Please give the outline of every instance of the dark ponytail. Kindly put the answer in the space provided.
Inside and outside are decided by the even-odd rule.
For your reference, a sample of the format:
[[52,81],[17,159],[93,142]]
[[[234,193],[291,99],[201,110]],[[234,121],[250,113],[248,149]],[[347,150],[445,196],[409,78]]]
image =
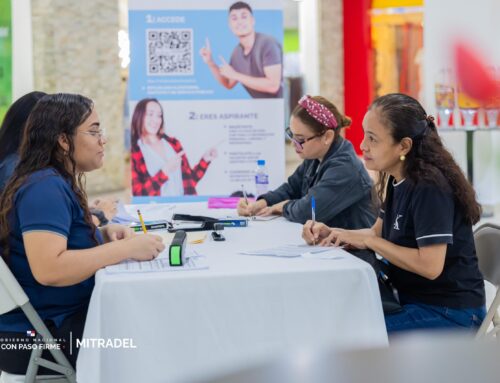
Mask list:
[[[406,156],[403,170],[406,177],[415,183],[424,182],[435,184],[442,188],[451,190],[457,203],[471,225],[479,221],[481,213],[481,205],[477,202],[475,191],[469,182],[449,151],[445,148],[437,131],[433,116],[428,116],[418,101],[407,95],[395,93],[383,96],[375,100],[369,109],[377,111],[383,124],[390,129],[391,136],[395,142],[400,142],[403,138],[408,137],[412,139],[413,144],[411,149]],[[388,174],[380,174],[378,186],[378,196],[382,198],[387,182]]]

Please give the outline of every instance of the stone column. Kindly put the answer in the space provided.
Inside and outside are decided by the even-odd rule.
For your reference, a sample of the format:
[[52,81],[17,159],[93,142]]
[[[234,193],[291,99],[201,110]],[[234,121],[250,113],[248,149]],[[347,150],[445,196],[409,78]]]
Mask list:
[[124,185],[124,166],[126,154],[124,152],[123,125],[124,86],[121,80],[118,53],[119,8],[117,0],[88,0],[84,2],[61,0],[34,0],[32,6],[34,80],[35,89],[50,93],[63,92],[82,94],[94,100],[96,109],[100,117],[102,127],[106,130],[108,138],[104,168],[87,174],[87,191],[92,193],[122,189]]
[[344,112],[344,60],[343,31],[343,0],[318,0],[318,18],[319,52],[319,74],[320,94],[331,101],[338,107],[341,112]]
[[319,94],[332,101],[343,111],[344,105],[343,26],[343,0],[302,0],[299,4],[299,29],[301,49],[301,67],[305,79],[306,91],[310,94]]

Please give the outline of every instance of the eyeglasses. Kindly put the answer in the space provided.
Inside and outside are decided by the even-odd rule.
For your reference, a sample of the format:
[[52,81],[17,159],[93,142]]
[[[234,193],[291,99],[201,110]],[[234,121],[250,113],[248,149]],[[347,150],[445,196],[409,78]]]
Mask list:
[[80,132],[80,133],[89,135],[97,139],[97,140],[102,142],[102,141],[106,140],[106,133],[105,129],[102,129],[98,130],[93,130]]
[[295,139],[293,133],[290,128],[291,127],[286,127],[285,131],[287,138],[291,140],[294,144],[297,150],[302,151],[303,149],[303,145],[307,142],[316,138],[323,136],[326,132],[326,130],[321,133],[308,138],[305,138],[301,140]]

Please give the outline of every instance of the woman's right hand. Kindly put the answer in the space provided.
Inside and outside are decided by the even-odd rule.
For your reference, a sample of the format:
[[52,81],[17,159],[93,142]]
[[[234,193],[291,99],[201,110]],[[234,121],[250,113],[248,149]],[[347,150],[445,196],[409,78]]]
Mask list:
[[323,223],[309,220],[303,225],[302,237],[306,242],[308,245],[317,244],[324,239],[331,233],[332,229]]
[[169,174],[178,170],[181,166],[182,160],[182,156],[184,155],[184,151],[181,151],[171,158],[168,159],[162,169],[163,172],[168,175]]
[[247,203],[243,197],[239,202],[237,207],[237,211],[240,216],[254,216],[259,212],[265,208],[267,207],[267,202],[263,199],[261,199],[255,202],[251,202]]
[[136,235],[122,240],[126,247],[127,259],[133,259],[139,261],[148,261],[152,260],[158,256],[165,248],[162,237],[157,235],[147,234],[138,234]]

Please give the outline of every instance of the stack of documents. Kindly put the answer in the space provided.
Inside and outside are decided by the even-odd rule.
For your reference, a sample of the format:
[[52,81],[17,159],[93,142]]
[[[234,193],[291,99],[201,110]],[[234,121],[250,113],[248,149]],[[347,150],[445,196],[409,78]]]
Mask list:
[[193,270],[208,269],[208,265],[205,257],[198,254],[192,251],[188,251],[187,260],[183,266],[170,266],[168,256],[163,256],[164,252],[156,259],[149,261],[140,261],[128,260],[118,264],[105,267],[107,273],[111,274],[122,273],[135,273],[154,272],[177,271],[184,271]]
[[[141,205],[140,209],[146,221],[162,219],[162,220],[169,219],[173,209],[175,209],[176,205],[162,205],[160,209],[156,204],[151,204],[149,205]],[[123,202],[119,201],[117,205],[117,212],[115,216],[111,219],[111,223],[116,223],[125,225],[132,224],[139,224],[140,220],[138,216],[135,212],[131,214],[127,211]],[[167,217],[164,216],[167,211],[169,212]],[[159,211],[162,214],[158,214]]]
[[138,216],[133,216],[128,213],[122,201],[118,201],[117,206],[117,211],[116,215],[112,218],[111,222],[113,223],[122,224],[128,224],[132,222],[139,222],[139,220]]

